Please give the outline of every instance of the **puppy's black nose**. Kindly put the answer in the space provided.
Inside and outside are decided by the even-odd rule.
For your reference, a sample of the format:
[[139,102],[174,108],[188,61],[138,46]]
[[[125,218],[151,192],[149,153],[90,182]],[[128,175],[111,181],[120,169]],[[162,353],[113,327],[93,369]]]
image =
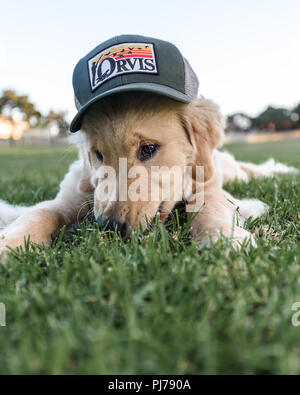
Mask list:
[[110,231],[115,232],[115,231],[119,232],[122,238],[125,238],[127,235],[127,231],[128,229],[127,224],[126,222],[122,223],[119,222],[114,220],[108,219],[103,220],[99,218],[98,222],[100,223],[100,229],[106,231]]

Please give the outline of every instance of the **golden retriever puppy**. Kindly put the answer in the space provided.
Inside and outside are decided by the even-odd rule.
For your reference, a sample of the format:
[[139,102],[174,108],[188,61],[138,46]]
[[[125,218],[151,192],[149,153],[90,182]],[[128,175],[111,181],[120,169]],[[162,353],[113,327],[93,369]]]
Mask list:
[[[100,221],[103,229],[116,230],[125,238],[139,226],[146,228],[148,222],[158,215],[164,222],[178,201],[184,201],[188,207],[197,207],[191,210],[194,217],[191,229],[191,233],[200,246],[204,246],[216,241],[222,235],[231,239],[234,246],[240,246],[245,240],[255,245],[252,235],[242,227],[244,219],[250,216],[255,217],[262,215],[268,209],[265,204],[257,200],[237,200],[223,189],[223,184],[236,178],[245,181],[252,177],[268,176],[277,173],[286,173],[294,170],[282,164],[270,162],[260,165],[254,165],[236,161],[231,155],[215,150],[223,141],[223,131],[222,118],[216,106],[210,101],[203,98],[196,99],[187,105],[168,98],[147,93],[131,92],[108,97],[90,107],[83,119],[81,131],[76,134],[79,151],[79,160],[72,164],[60,187],[60,191],[54,200],[40,203],[32,207],[15,207],[0,201],[0,223],[2,227],[0,234],[0,252],[5,252],[9,246],[13,248],[24,245],[24,238],[30,237],[31,242],[48,245],[63,226],[71,226],[80,222],[87,213],[85,202],[93,197],[95,218]],[[171,174],[168,178],[156,173],[154,182],[153,168],[173,169],[175,166],[178,172]],[[166,182],[171,191],[168,199],[162,198]],[[187,175],[181,184],[176,182],[180,175]],[[197,179],[197,168],[203,169],[202,177]],[[155,188],[156,198],[152,199]],[[190,169],[188,175],[185,169]]]

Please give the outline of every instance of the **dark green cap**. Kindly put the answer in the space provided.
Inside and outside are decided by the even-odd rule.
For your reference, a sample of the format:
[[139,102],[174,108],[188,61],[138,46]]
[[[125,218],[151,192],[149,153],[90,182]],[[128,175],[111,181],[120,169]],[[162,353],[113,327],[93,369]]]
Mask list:
[[70,129],[73,133],[80,129],[83,116],[88,108],[94,103],[107,96],[122,92],[135,91],[150,92],[169,97],[180,102],[189,103],[197,97],[199,83],[196,75],[187,61],[181,54],[177,47],[171,43],[157,39],[138,35],[122,35],[111,38],[99,45],[79,61],[75,68],[73,75],[73,85],[75,97],[75,104],[78,111],[71,124]]

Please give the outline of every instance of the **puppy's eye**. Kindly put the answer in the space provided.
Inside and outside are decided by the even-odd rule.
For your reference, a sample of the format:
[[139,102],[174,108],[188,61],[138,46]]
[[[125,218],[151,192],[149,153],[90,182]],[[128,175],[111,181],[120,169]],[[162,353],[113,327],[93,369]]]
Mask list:
[[151,144],[147,145],[142,145],[139,150],[138,154],[138,158],[142,161],[145,161],[152,158],[155,155],[159,148],[159,145],[157,144]]
[[103,156],[99,150],[96,150],[95,153],[97,157],[97,159],[101,162],[103,162]]

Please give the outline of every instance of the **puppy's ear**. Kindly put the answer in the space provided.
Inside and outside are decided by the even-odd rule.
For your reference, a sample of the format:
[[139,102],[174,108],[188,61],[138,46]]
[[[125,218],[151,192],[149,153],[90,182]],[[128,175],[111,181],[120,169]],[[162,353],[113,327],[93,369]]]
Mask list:
[[204,181],[207,182],[214,174],[213,150],[218,146],[222,144],[224,136],[222,117],[217,106],[212,102],[203,98],[201,98],[194,101],[186,107],[186,111],[184,117],[184,126],[189,139],[194,148],[194,165],[204,167]]

